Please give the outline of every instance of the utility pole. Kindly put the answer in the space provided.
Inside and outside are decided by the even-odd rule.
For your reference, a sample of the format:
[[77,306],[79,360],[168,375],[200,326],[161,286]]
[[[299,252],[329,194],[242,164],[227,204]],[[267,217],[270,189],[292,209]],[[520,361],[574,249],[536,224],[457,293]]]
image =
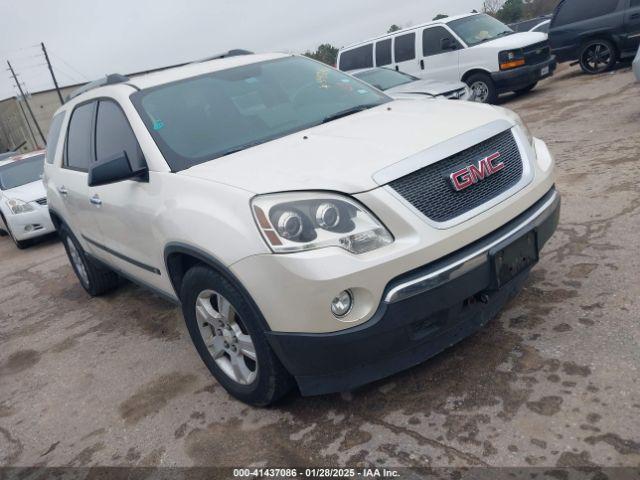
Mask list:
[[7,59],[7,64],[12,75],[20,92],[21,96],[24,100],[28,110],[34,122],[40,136],[43,142],[44,146],[46,146],[46,140],[38,123],[27,99],[22,89],[22,87],[9,61]]
[[37,141],[25,111],[18,97],[15,97],[21,111],[27,124],[27,126],[33,140],[34,146],[34,148],[37,147]]
[[64,101],[58,84],[51,63],[45,46],[43,42],[41,42],[42,51],[43,51],[47,65],[51,75],[54,85],[60,101],[61,105],[63,105]]

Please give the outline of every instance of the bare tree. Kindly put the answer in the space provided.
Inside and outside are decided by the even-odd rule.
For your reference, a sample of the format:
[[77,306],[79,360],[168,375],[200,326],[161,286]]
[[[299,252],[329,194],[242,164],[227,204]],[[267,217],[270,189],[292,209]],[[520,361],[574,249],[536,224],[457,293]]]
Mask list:
[[504,0],[484,0],[483,5],[482,11],[494,17],[501,8],[504,3]]

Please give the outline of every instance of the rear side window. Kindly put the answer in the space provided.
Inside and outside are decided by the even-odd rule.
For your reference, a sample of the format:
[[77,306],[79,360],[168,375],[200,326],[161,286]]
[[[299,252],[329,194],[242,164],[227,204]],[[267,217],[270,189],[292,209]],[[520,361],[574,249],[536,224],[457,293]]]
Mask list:
[[612,13],[617,9],[620,0],[601,0],[595,1],[573,0],[565,0],[560,6],[558,11],[553,21],[553,26],[560,26],[569,24],[594,18]]
[[363,46],[359,47],[343,52],[340,57],[340,62],[339,69],[343,71],[356,70],[354,69],[373,68],[373,44],[368,44]]
[[434,27],[423,30],[423,54],[425,57],[439,54],[451,51],[451,50],[442,50],[442,41],[445,39],[449,39],[452,44],[460,48],[460,44],[451,34],[448,30],[443,27]]
[[118,105],[112,101],[103,100],[99,102],[96,123],[96,157],[97,161],[107,160],[122,155],[122,152],[126,152],[133,169],[144,166],[144,160],[137,140],[124,113]]
[[630,7],[633,8],[640,7],[640,0],[631,0]]
[[64,119],[64,112],[60,112],[54,116],[50,126],[49,131],[47,137],[46,160],[49,165],[53,163],[55,154],[61,131],[62,124]]
[[415,33],[405,34],[407,35],[397,36],[395,39],[394,45],[395,61],[396,63],[415,59],[415,37],[416,37]]
[[91,132],[93,121],[93,117],[95,106],[95,102],[91,102],[77,107],[73,112],[71,117],[67,136],[65,166],[68,168],[81,171],[88,171],[89,165],[93,159],[91,144]]
[[376,65],[380,67],[392,64],[391,46],[392,40],[390,39],[386,39],[381,41],[377,42],[376,47]]

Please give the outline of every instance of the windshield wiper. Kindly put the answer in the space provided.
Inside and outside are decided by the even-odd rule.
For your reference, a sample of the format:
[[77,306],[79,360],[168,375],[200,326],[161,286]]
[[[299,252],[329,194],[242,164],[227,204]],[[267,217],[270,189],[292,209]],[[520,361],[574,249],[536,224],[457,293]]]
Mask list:
[[251,142],[235,147],[233,147],[229,149],[224,151],[215,157],[218,158],[230,155],[264,143],[264,141],[260,140],[262,141],[257,141]]
[[495,38],[509,35],[516,33],[512,31],[504,31],[500,33]]
[[354,114],[380,105],[378,102],[373,104],[367,104],[361,105],[340,111],[334,114],[325,117],[321,123],[323,124]]

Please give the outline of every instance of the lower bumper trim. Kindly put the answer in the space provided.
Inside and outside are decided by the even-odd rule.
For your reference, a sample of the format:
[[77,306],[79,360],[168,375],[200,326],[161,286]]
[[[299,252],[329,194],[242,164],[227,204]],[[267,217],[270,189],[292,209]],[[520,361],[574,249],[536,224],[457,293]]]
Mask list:
[[[441,284],[392,303],[382,301],[375,315],[366,323],[343,331],[321,334],[267,332],[268,342],[285,367],[295,378],[303,395],[314,395],[350,390],[419,364],[479,330],[502,309],[506,302],[520,290],[527,278],[530,267],[505,284],[497,287],[494,272],[486,255],[487,259]],[[450,265],[452,259],[468,257],[469,251],[484,251],[484,245],[494,245],[493,250],[509,245],[530,232],[534,232],[539,250],[548,241],[557,227],[560,208],[560,197],[553,188],[547,195],[519,217],[492,234],[470,246],[468,251],[457,252],[442,261]],[[413,278],[444,266],[440,263],[420,269],[390,283],[387,292]],[[506,238],[506,232],[516,231]]]

